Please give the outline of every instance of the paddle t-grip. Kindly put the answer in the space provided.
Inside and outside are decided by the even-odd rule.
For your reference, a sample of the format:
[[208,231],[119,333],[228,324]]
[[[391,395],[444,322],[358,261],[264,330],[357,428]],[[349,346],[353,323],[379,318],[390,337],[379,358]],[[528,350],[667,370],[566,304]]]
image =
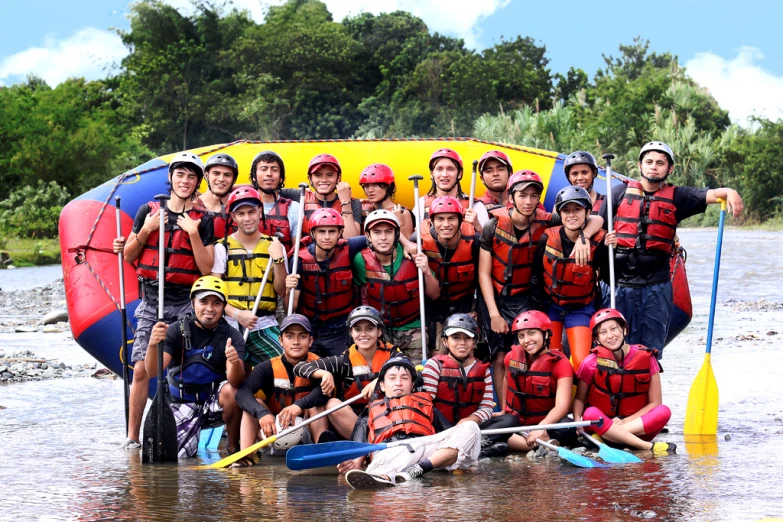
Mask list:
[[120,196],[115,196],[115,205],[117,209],[120,209],[120,203],[121,199]]
[[611,153],[605,153],[607,154],[603,154],[602,158],[604,159],[607,165],[607,166],[611,168],[611,164],[612,160],[616,157]]
[[417,188],[418,186],[419,181],[424,179],[422,175],[418,174],[415,174],[407,178],[409,181],[413,181],[415,187]]

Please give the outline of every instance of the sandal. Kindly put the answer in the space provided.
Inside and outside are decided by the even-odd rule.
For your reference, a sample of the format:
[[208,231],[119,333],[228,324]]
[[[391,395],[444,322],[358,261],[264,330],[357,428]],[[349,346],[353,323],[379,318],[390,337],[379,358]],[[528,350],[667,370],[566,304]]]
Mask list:
[[236,468],[253,467],[255,464],[255,460],[250,456],[246,456],[239,459],[228,467],[232,468]]

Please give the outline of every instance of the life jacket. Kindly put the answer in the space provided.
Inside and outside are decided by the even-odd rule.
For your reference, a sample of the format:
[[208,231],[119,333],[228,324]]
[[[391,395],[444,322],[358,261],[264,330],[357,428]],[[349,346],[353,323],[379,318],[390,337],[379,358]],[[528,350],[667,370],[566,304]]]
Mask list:
[[[353,344],[349,349],[348,354],[352,369],[354,381],[350,386],[343,391],[343,401],[354,397],[362,391],[366,385],[373,381],[378,376],[382,366],[390,357],[393,351],[394,347],[391,343],[384,343],[380,342],[369,365],[366,359]],[[361,399],[354,404],[354,406],[366,406],[368,401]]]
[[[252,310],[269,258],[268,250],[272,238],[262,235],[251,254],[245,248],[232,234],[228,238],[226,276],[224,280],[227,286],[228,300],[229,304],[239,309],[246,310]],[[271,272],[263,290],[258,311],[270,313],[276,311],[277,299],[273,283],[273,274]]]
[[597,362],[594,382],[590,385],[587,397],[587,405],[596,407],[611,418],[618,416],[622,418],[632,415],[644,407],[649,403],[648,392],[651,380],[650,365],[650,358],[658,351],[635,344],[636,352],[632,359],[620,367],[612,351],[601,346],[594,347],[592,351],[597,357]]
[[460,229],[461,238],[449,261],[444,260],[438,247],[438,242],[433,236],[434,228],[429,220],[424,220],[420,229],[422,244],[422,250],[427,256],[430,269],[434,272],[441,285],[441,298],[450,303],[472,295],[476,286],[476,265],[477,261],[473,256],[473,245],[475,238],[475,229],[470,225],[463,222]]
[[526,231],[521,239],[517,242],[513,223],[508,211],[501,209],[495,213],[497,224],[494,234],[491,253],[493,262],[491,272],[492,282],[496,292],[501,296],[522,294],[531,290],[531,283],[533,260],[538,240],[548,225],[548,213],[537,209],[530,227]]
[[302,236],[309,236],[310,229],[309,224],[309,219],[313,212],[314,212],[320,208],[332,208],[341,214],[342,210],[341,203],[339,197],[336,197],[333,202],[328,202],[326,206],[324,204],[321,200],[317,199],[314,191],[309,189],[305,191],[304,206],[304,220],[302,224]]
[[494,210],[499,209],[504,207],[499,201],[493,197],[487,192],[480,197],[476,198],[476,201],[483,203],[488,213]]
[[624,249],[632,249],[641,253],[672,254],[676,232],[677,222],[675,214],[676,210],[674,199],[675,186],[664,184],[658,191],[650,195],[645,193],[640,182],[632,180],[628,182],[625,194],[617,209],[614,224],[617,237],[617,248],[619,253]]
[[[289,375],[282,360],[283,354],[270,360],[272,366],[274,382],[273,393],[272,397],[266,397],[261,389],[254,395],[263,401],[271,413],[276,415],[285,408],[292,405],[295,402],[307,396],[316,386],[314,380],[308,379],[301,377],[295,377],[293,382],[289,379]],[[308,352],[306,361],[314,361],[319,359],[318,355]]]
[[349,257],[349,249],[347,240],[340,239],[337,243],[330,259],[327,270],[322,270],[314,255],[306,248],[299,251],[302,263],[301,282],[301,296],[298,307],[300,313],[311,319],[323,322],[339,317],[347,316],[353,308],[353,285],[351,261]]
[[[543,259],[543,277],[545,290],[553,304],[560,307],[581,307],[591,303],[595,296],[597,277],[595,269],[589,264],[581,266],[576,264],[576,260],[572,257],[564,257],[561,234],[562,226],[547,229],[548,238]],[[590,259],[595,259],[596,252],[605,234],[603,231],[599,231],[590,240]]]
[[259,231],[263,234],[269,236],[273,236],[278,232],[282,234],[281,242],[287,252],[292,246],[293,241],[290,223],[288,219],[288,215],[292,201],[288,198],[278,197],[269,213],[264,212],[263,216],[259,223]]
[[178,320],[176,324],[180,327],[183,339],[182,358],[179,365],[168,368],[167,379],[170,394],[176,402],[192,402],[203,404],[211,394],[217,391],[220,383],[226,379],[225,371],[212,363],[211,358],[215,349],[213,344],[224,343],[230,336],[228,324],[222,318],[208,342],[203,346],[193,348],[190,341],[191,336],[190,331],[193,320],[192,315],[188,314]]
[[369,405],[368,420],[369,433],[367,442],[374,443],[380,443],[398,434],[403,434],[409,436],[426,436],[435,434],[433,423],[433,404],[428,393],[418,392],[397,398],[384,398],[373,402]]
[[593,204],[591,212],[591,215],[596,215],[600,214],[600,210],[606,197],[605,195],[601,194],[597,194],[596,200]]
[[[184,285],[189,287],[202,275],[196,263],[189,235],[185,232],[175,223],[168,223],[165,228],[164,234],[165,254],[165,282],[175,284]],[[137,275],[145,279],[157,280],[158,276],[159,259],[158,258],[159,248],[158,244],[160,231],[151,233],[142,249],[138,262]],[[192,220],[199,220],[206,214],[201,206],[190,209],[186,213]],[[148,203],[151,215],[161,208],[159,202],[153,201]]]
[[408,259],[403,259],[398,270],[392,279],[380,263],[372,250],[366,248],[361,251],[361,255],[364,260],[366,269],[366,292],[368,304],[380,311],[387,326],[396,327],[401,327],[417,319],[420,313],[419,304],[418,270],[414,262]]
[[227,208],[221,203],[221,209],[218,211],[212,211],[207,208],[203,201],[199,198],[197,203],[201,206],[204,213],[212,217],[215,243],[222,242],[225,246],[228,235],[229,235],[237,230],[236,224],[232,220]]
[[438,355],[431,358],[439,362],[440,372],[436,395],[433,402],[448,421],[453,424],[467,417],[477,411],[485,393],[485,375],[489,364],[476,360],[467,375],[462,365],[449,355]]
[[[429,210],[431,206],[435,199],[440,196],[432,195],[424,195],[423,215],[423,219],[429,219]],[[458,195],[454,197],[461,203],[464,210],[469,210],[469,197],[464,195],[461,197]]]
[[558,362],[566,357],[560,350],[550,350],[539,353],[530,364],[529,356],[521,345],[515,344],[511,349],[509,361],[506,370],[507,389],[506,398],[506,412],[515,413],[523,424],[539,424],[556,405],[557,383],[553,371]]

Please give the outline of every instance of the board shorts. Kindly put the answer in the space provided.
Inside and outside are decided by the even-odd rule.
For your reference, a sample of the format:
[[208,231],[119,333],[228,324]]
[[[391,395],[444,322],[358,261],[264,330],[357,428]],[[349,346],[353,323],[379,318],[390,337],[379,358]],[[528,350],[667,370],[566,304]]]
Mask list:
[[[402,353],[412,361],[414,365],[418,365],[422,363],[422,349],[421,328],[417,327],[406,330],[388,330],[389,342],[398,347]],[[427,355],[432,355],[429,351]]]
[[193,458],[197,452],[201,430],[217,427],[224,424],[223,417],[223,410],[219,403],[220,392],[227,381],[222,381],[216,391],[209,395],[203,403],[172,401],[169,397],[168,405],[174,416],[177,428],[177,436],[178,458]]
[[338,356],[344,353],[347,348],[347,329],[345,325],[345,320],[338,321],[338,327],[329,327],[322,324],[313,323],[313,331],[314,341],[310,349],[311,352],[322,358],[329,356]]
[[[283,349],[280,340],[280,331],[277,325],[251,331],[245,344],[245,361],[254,367],[264,361],[272,359],[283,354]],[[234,318],[226,316],[226,321],[243,335],[246,329],[237,322]]]
[[498,334],[491,329],[491,321],[488,309],[483,299],[480,301],[479,312],[480,322],[483,333],[486,337],[492,359],[499,353],[506,353],[510,351],[511,347],[515,342],[515,338],[510,329],[511,325],[516,317],[523,312],[533,309],[534,305],[532,297],[528,294],[523,294],[515,296],[499,296],[495,295],[498,310],[509,326],[509,333],[505,334]]
[[[146,299],[142,299],[135,311],[134,316],[137,320],[130,362],[133,365],[144,360],[147,351],[152,328],[158,322],[158,316],[157,303],[150,303]],[[166,305],[164,299],[164,322],[170,324],[176,321],[180,317],[192,312],[192,305],[189,301],[181,305]]]

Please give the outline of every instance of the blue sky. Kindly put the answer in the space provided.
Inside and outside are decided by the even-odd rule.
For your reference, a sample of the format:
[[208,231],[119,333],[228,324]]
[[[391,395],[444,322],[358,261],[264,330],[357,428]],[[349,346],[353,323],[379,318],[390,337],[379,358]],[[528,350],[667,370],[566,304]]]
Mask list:
[[[630,43],[637,34],[650,40],[652,50],[676,54],[698,82],[709,89],[740,124],[752,113],[774,118],[783,117],[783,49],[779,26],[783,15],[783,2],[747,0],[741,3],[724,0],[658,0],[641,9],[639,3],[617,0],[590,3],[562,0],[556,3],[524,0],[324,0],[337,19],[362,10],[376,12],[403,9],[422,17],[432,30],[464,38],[470,46],[480,48],[493,45],[503,37],[530,36],[546,46],[552,71],[565,73],[570,66],[580,67],[592,76],[603,64],[602,54],[618,55],[618,45]],[[39,0],[35,2],[6,2],[2,8],[5,20],[3,37],[0,41],[0,84],[9,85],[23,80],[27,73],[37,73],[53,85],[70,76],[101,77],[109,64],[117,62],[126,52],[116,36],[107,30],[112,27],[127,28],[128,0],[79,0],[77,10],[70,2]],[[263,15],[262,5],[271,1],[234,0],[235,4],[248,9],[259,22]],[[165,0],[181,9],[188,9],[189,0]]]

